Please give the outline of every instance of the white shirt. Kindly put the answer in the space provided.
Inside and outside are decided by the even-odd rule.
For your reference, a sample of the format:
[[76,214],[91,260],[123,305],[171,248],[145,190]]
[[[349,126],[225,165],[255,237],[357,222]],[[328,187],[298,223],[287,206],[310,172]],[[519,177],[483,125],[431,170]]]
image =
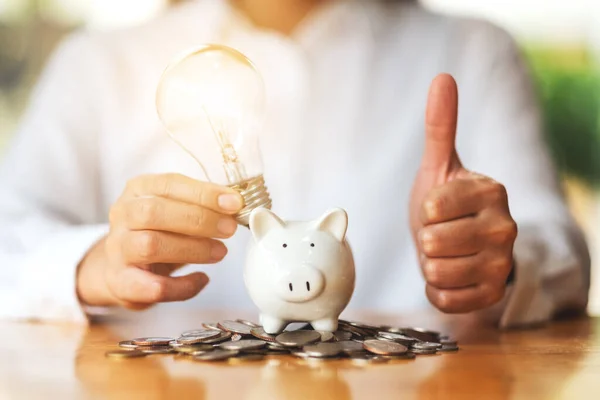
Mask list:
[[[254,28],[223,1],[205,0],[184,4],[145,26],[108,33],[78,33],[64,42],[53,56],[33,96],[32,103],[3,162],[0,179],[0,317],[86,321],[86,316],[75,294],[76,267],[88,249],[108,231],[107,214],[128,180],[141,174],[176,172],[204,180],[200,167],[168,138],[155,113],[155,92],[161,72],[175,55],[205,42],[220,43],[237,48],[253,60],[264,77],[267,90],[267,122],[260,136],[267,184],[274,202],[274,210],[285,219],[313,219],[333,206],[347,209],[350,221],[348,235],[356,257],[357,286],[349,308],[399,313],[429,306],[409,230],[408,213],[409,191],[422,155],[425,98],[432,78],[440,72],[451,72],[458,81],[461,99],[457,148],[466,168],[491,176],[507,186],[512,214],[520,229],[515,249],[516,281],[503,305],[502,326],[545,320],[564,307],[585,307],[589,282],[589,262],[586,247],[560,196],[555,173],[542,139],[539,110],[527,71],[510,36],[486,22],[438,16],[416,6],[386,5],[377,1],[331,2],[308,17],[290,37]],[[207,270],[212,282],[199,296],[187,303],[195,307],[253,309],[243,284],[242,270],[249,233],[243,228],[227,243],[230,255],[217,266],[188,266],[183,272]]]

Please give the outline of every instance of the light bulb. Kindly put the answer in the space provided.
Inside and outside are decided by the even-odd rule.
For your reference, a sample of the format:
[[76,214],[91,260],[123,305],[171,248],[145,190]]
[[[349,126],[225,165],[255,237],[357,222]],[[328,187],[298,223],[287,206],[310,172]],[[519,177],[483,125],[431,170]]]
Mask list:
[[229,186],[240,192],[245,201],[245,207],[236,217],[240,224],[247,226],[250,212],[257,207],[271,208],[271,200],[263,179],[263,164],[258,142],[258,138],[264,117],[264,84],[261,76],[251,61],[237,50],[221,45],[205,45],[187,53],[173,61],[162,74],[157,90],[156,101],[158,115],[170,137],[200,165],[208,181]]

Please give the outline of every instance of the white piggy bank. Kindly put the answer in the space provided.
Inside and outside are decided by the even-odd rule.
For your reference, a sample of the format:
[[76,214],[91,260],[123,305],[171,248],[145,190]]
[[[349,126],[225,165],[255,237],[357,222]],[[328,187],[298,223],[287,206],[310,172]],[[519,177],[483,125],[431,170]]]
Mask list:
[[337,330],[339,316],[350,300],[355,287],[355,270],[352,252],[345,238],[348,222],[347,213],[341,209],[331,210],[317,220],[306,222],[285,222],[272,212],[263,208],[254,209],[250,216],[250,229],[253,235],[248,252],[244,273],[245,284],[251,298],[260,311],[260,321],[266,333],[272,334],[282,332],[289,322],[309,322],[315,330],[332,332]]

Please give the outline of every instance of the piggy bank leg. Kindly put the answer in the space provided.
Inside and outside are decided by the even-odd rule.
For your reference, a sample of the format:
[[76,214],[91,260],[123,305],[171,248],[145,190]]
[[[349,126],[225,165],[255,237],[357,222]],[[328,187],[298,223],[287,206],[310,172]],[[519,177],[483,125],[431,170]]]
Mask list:
[[333,332],[337,330],[338,326],[338,320],[336,319],[320,319],[322,320],[312,321],[311,324],[314,329],[315,330],[320,331]]
[[265,332],[269,334],[274,334],[281,333],[287,325],[287,322],[283,320],[267,315],[261,314],[259,318]]

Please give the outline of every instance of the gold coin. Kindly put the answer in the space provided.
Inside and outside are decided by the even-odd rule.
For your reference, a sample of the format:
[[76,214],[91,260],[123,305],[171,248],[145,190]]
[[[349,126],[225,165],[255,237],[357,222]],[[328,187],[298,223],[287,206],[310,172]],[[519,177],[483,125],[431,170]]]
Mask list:
[[119,359],[132,358],[144,357],[147,355],[146,354],[140,351],[136,350],[115,350],[113,351],[107,351],[105,354],[106,357]]

